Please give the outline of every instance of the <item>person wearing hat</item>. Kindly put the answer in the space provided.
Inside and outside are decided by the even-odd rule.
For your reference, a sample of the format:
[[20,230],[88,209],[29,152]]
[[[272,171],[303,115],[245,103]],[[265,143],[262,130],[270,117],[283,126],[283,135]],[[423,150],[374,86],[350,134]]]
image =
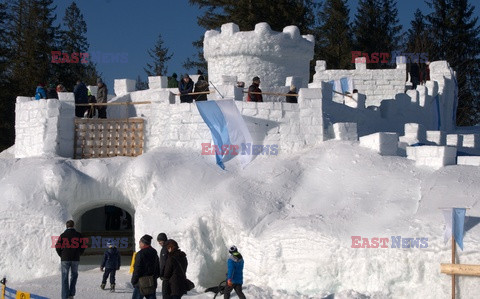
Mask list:
[[36,88],[35,97],[36,100],[45,99],[47,98],[46,92],[43,83],[39,83]]
[[262,92],[260,88],[259,89],[260,82],[260,78],[257,76],[256,76],[252,79],[252,83],[248,89],[247,102],[263,102],[263,98],[261,94],[252,94],[252,92],[259,93],[261,93]]
[[138,251],[135,257],[134,270],[132,275],[131,282],[134,288],[132,299],[142,299],[140,298],[154,299],[156,298],[155,289],[152,294],[141,294],[140,289],[139,281],[141,277],[153,276],[154,286],[156,290],[157,284],[157,280],[159,276],[159,259],[157,251],[151,246],[152,236],[148,235],[141,236],[139,243],[140,251]]
[[108,278],[110,275],[110,292],[115,292],[115,277],[116,271],[120,269],[121,260],[120,259],[120,254],[118,250],[112,240],[107,241],[107,250],[105,251],[103,259],[100,268],[101,272],[105,270],[100,288],[104,290]]
[[178,86],[177,76],[178,77],[176,73],[173,73],[171,77],[169,77],[168,82],[168,88],[178,88],[179,84]]
[[[170,239],[167,243],[168,257],[166,262],[164,274],[164,278],[168,283],[168,292],[169,298],[174,299],[180,299],[183,295],[187,293],[186,284],[186,271],[188,266],[188,262],[185,253],[179,249],[178,243],[174,240]],[[162,292],[164,291],[162,288]]]
[[[97,95],[96,99],[97,103],[107,103],[107,100],[108,90],[101,78],[98,78],[97,81],[98,90],[97,91]],[[99,106],[97,107],[98,113],[98,117],[101,118],[106,119],[107,117],[107,106]]]
[[230,299],[230,293],[234,290],[239,298],[246,298],[242,290],[243,280],[243,275],[244,261],[242,255],[238,251],[237,247],[234,245],[229,248],[230,257],[227,262],[228,269],[227,276],[227,284],[224,291],[224,299]]
[[181,104],[182,103],[192,103],[193,101],[193,96],[187,94],[192,93],[194,86],[193,82],[189,76],[188,74],[185,74],[179,85],[180,97]]

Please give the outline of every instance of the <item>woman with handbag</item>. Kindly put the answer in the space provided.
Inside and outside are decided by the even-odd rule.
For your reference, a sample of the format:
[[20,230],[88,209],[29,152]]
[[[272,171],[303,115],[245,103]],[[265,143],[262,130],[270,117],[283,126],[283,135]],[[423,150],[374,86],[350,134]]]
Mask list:
[[166,290],[171,299],[180,299],[183,295],[187,293],[189,287],[187,285],[186,271],[188,266],[188,262],[185,253],[179,249],[178,244],[175,240],[169,240],[167,243],[168,257],[166,263],[164,274],[164,279],[168,281],[168,290]]

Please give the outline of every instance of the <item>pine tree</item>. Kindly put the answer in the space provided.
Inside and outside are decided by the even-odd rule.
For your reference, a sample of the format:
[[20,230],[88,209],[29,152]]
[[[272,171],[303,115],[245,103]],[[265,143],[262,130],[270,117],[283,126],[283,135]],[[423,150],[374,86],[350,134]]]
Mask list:
[[[302,34],[307,34],[312,33],[315,22],[316,8],[319,6],[312,0],[279,0],[275,1],[265,0],[189,0],[190,5],[196,5],[200,8],[206,8],[205,12],[202,16],[198,18],[198,24],[202,27],[208,30],[213,29],[219,29],[222,24],[233,22],[237,24],[241,31],[253,30],[256,24],[262,22],[267,22],[274,31],[282,31],[284,27],[291,25],[296,25]],[[203,56],[203,39],[193,42],[193,44],[199,51],[197,55],[192,59],[187,59],[183,66],[187,69],[199,69],[206,72],[207,66]]]
[[432,55],[434,60],[446,60],[456,72],[458,87],[458,96],[457,125],[463,126],[477,124],[480,120],[480,62],[479,58],[480,52],[480,29],[477,23],[478,18],[473,18],[474,7],[470,4],[468,0],[435,0],[428,3],[433,9],[433,12],[426,17],[431,27],[433,40],[435,41]]
[[349,69],[353,66],[351,62],[352,39],[349,21],[349,11],[346,0],[328,0],[324,3],[323,10],[319,13],[319,19],[321,24],[317,29],[315,33],[316,39],[316,51],[315,60],[326,60],[328,68],[333,69]]
[[[370,55],[375,52],[380,53],[390,53],[398,48],[397,42],[399,38],[401,27],[398,23],[398,11],[396,7],[396,2],[392,0],[360,0],[358,8],[358,12],[355,16],[354,27],[355,50],[364,52]],[[369,64],[369,68],[385,68],[388,64],[381,63]]]
[[14,144],[14,120],[15,88],[12,88],[12,84],[9,75],[9,60],[12,56],[12,52],[10,51],[11,45],[9,37],[9,23],[7,22],[11,17],[6,3],[0,3],[0,152]]
[[165,64],[172,58],[173,54],[169,54],[168,48],[164,47],[164,42],[162,38],[161,34],[159,34],[157,41],[153,49],[148,50],[148,54],[153,60],[153,65],[147,63],[147,67],[144,69],[148,76],[163,76],[167,74],[168,68]]
[[17,0],[12,6],[12,27],[10,31],[10,38],[12,42],[12,49],[15,54],[10,61],[11,71],[11,78],[17,88],[16,92],[20,95],[34,95],[36,83],[46,83],[53,73],[51,61],[51,51],[55,49],[55,33],[59,28],[52,25],[57,16],[52,14],[56,7],[52,6],[53,0]]
[[405,51],[408,53],[427,53],[427,57],[430,52],[433,52],[432,49],[433,46],[432,41],[433,40],[429,33],[430,33],[430,29],[426,21],[425,17],[419,9],[417,9],[414,14],[414,19],[410,22],[411,28],[407,32],[407,37]]
[[[74,53],[87,53],[89,48],[89,44],[86,37],[87,29],[87,25],[81,12],[75,2],[72,2],[70,6],[66,9],[64,18],[63,19],[63,25],[64,29],[60,31],[60,40],[59,45],[60,49],[63,53],[67,53],[71,55]],[[95,85],[98,75],[96,69],[96,65],[90,62],[88,63],[82,63],[80,57],[78,63],[61,63],[55,64],[57,71],[57,82],[61,82],[68,90],[72,90],[77,80],[81,80],[85,83]]]

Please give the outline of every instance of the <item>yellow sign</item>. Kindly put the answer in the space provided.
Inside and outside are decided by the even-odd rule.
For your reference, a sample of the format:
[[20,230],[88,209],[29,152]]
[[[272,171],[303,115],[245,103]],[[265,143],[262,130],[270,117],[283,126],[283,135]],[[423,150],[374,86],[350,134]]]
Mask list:
[[135,259],[137,252],[134,252],[133,254],[131,263],[129,271],[130,274],[133,274],[134,269]]
[[17,291],[16,295],[16,299],[30,299],[30,293],[19,291]]

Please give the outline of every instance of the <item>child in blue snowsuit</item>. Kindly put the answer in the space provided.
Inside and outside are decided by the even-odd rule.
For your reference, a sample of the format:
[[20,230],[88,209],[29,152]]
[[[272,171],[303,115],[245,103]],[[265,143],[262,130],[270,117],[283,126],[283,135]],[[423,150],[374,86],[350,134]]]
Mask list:
[[43,84],[39,83],[36,89],[35,95],[35,99],[38,100],[42,99],[46,99],[47,97],[45,89],[43,86]]
[[105,270],[100,288],[104,290],[106,284],[108,276],[110,276],[110,282],[111,286],[110,291],[114,293],[115,287],[115,278],[116,270],[120,270],[120,254],[118,250],[112,242],[107,243],[108,248],[105,252],[100,269],[103,271]]
[[229,250],[230,256],[227,263],[228,267],[227,280],[227,284],[224,291],[224,299],[230,299],[230,293],[234,290],[239,298],[242,299],[246,298],[242,291],[243,277],[243,273],[244,261],[242,255],[238,252],[237,248],[234,244]]

